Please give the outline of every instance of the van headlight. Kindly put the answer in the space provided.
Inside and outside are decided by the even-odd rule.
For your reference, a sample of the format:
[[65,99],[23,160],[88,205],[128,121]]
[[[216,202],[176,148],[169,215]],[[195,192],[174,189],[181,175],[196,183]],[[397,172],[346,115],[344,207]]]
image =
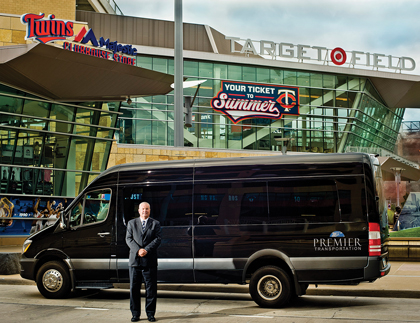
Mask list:
[[22,250],[22,254],[23,254],[27,251],[30,246],[32,242],[32,240],[25,240],[24,244],[23,242]]

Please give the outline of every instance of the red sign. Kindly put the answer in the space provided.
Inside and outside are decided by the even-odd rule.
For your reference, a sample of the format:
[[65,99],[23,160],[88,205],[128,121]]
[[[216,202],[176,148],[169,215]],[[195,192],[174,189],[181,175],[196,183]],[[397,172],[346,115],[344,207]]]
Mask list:
[[228,81],[222,81],[221,88],[217,96],[212,99],[211,105],[214,110],[223,113],[235,124],[245,119],[258,118],[280,119],[284,114],[289,115],[299,115],[299,88],[294,87],[270,84],[263,84]]
[[55,20],[55,15],[52,14],[48,16],[48,19],[43,19],[45,15],[42,12],[40,15],[32,14],[26,14],[21,16],[21,22],[27,25],[27,29],[26,33],[25,40],[34,39],[44,44],[53,41],[59,40],[63,40],[74,35],[73,26],[73,22],[60,20]]

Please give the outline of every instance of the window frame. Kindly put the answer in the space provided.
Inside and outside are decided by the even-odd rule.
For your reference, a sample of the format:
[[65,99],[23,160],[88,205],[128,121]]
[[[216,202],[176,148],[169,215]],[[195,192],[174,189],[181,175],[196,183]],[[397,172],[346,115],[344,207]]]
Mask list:
[[[68,227],[73,230],[75,230],[82,227],[86,227],[92,225],[99,224],[104,222],[108,219],[109,215],[110,208],[110,204],[112,201],[112,189],[110,188],[100,188],[98,189],[94,189],[84,193],[82,197],[77,201],[75,202],[73,206],[68,212]],[[100,193],[103,194],[109,194],[108,206],[106,215],[102,220],[89,223],[85,223],[86,197],[90,194],[94,192],[98,192],[101,191],[107,191],[110,193]],[[73,212],[73,211],[77,206],[78,208],[81,203],[82,207],[82,211],[80,214],[80,222],[76,225],[71,225],[72,221],[71,220]],[[98,211],[99,212],[95,215],[97,220],[97,217],[100,212]]]

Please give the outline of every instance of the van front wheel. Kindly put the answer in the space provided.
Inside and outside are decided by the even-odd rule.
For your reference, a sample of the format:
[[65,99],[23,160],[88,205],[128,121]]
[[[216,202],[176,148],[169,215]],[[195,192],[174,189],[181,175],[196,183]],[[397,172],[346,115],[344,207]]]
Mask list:
[[71,290],[70,277],[68,270],[63,263],[56,261],[51,261],[42,265],[39,270],[37,274],[36,281],[38,289],[43,296],[47,298],[53,299],[57,299],[64,298],[68,296]]
[[252,298],[259,306],[269,308],[278,308],[283,306],[290,300],[292,283],[288,274],[281,268],[273,266],[266,266],[259,269],[252,275],[249,286],[250,294]]

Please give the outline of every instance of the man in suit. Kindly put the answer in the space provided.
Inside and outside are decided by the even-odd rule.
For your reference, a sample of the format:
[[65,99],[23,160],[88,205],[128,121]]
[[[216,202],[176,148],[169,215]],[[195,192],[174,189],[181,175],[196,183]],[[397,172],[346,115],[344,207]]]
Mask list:
[[142,282],[144,279],[146,291],[146,303],[145,308],[148,319],[151,322],[156,321],[154,316],[156,310],[157,288],[157,249],[161,242],[161,229],[159,221],[150,217],[150,205],[146,202],[142,202],[139,206],[138,210],[140,217],[129,221],[127,227],[126,238],[126,242],[130,250],[129,257],[130,291],[130,309],[132,313],[132,317],[131,321],[135,322],[140,320],[140,290]]

